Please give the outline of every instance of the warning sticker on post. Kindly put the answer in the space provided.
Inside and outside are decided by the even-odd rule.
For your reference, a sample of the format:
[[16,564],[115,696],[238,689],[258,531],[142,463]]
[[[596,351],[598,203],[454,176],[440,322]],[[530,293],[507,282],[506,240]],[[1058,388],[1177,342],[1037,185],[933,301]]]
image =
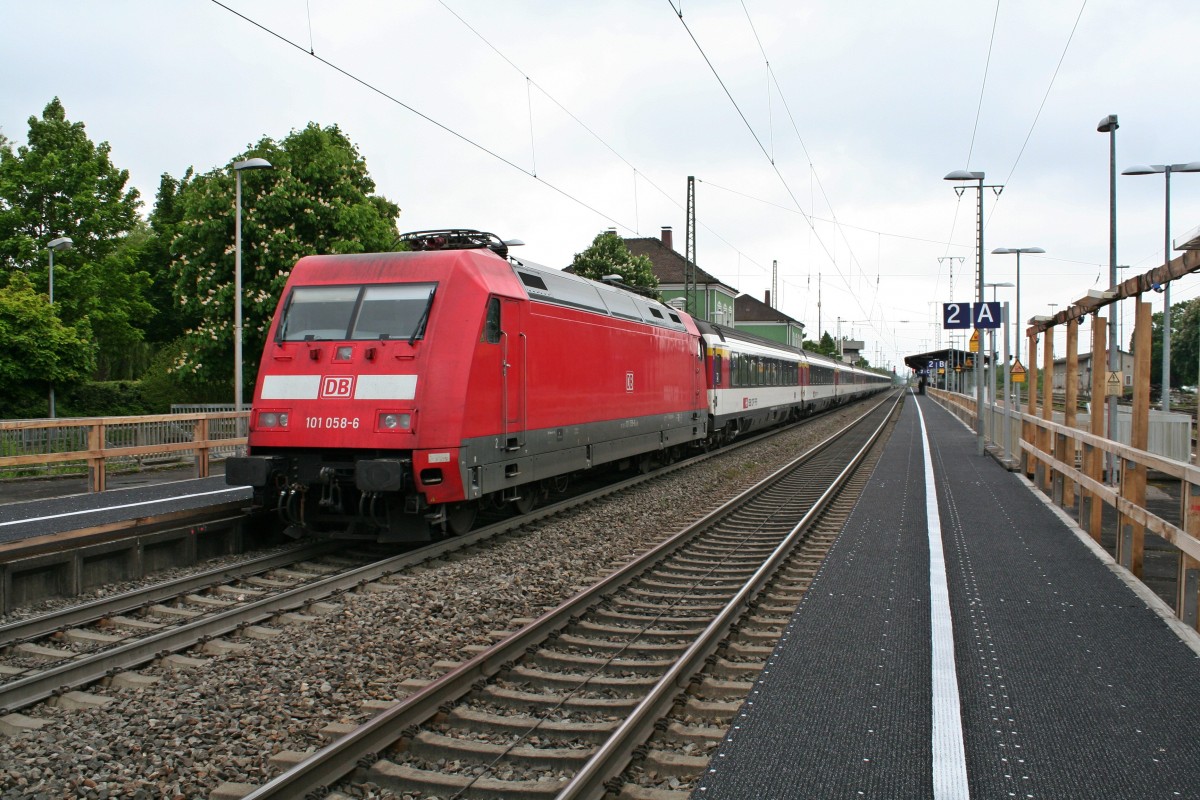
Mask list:
[[1122,372],[1118,371],[1109,371],[1107,374],[1105,396],[1121,396],[1123,392]]
[[1015,360],[1013,364],[1010,368],[1010,380],[1015,383],[1022,383],[1026,382],[1026,369],[1019,360]]

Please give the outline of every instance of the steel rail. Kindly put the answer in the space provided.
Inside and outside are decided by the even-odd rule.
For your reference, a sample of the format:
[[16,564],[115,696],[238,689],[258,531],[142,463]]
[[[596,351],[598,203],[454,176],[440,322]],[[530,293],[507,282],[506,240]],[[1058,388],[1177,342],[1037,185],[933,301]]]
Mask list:
[[[748,488],[601,581],[539,617],[492,648],[479,654],[410,695],[245,796],[244,800],[317,796],[353,769],[356,764],[372,760],[404,735],[406,731],[425,722],[441,711],[448,696],[459,697],[469,692],[478,681],[490,678],[598,601],[606,594],[636,579],[645,568],[685,546],[700,530],[749,501],[777,479],[830,447],[886,402],[887,396],[852,423],[775,471],[757,484]],[[626,482],[630,484],[643,480],[645,476]]]
[[179,578],[59,610],[43,616],[18,621],[0,626],[0,648],[34,640],[65,629],[93,623],[114,615],[131,611],[212,586],[244,578],[326,554],[338,546],[329,542],[309,542],[282,552],[246,560]]
[[893,407],[846,466],[759,568],[705,629],[618,727],[613,734],[579,770],[557,796],[557,800],[579,800],[602,797],[609,781],[617,777],[625,770],[635,750],[651,735],[655,724],[670,708],[678,694],[703,667],[706,659],[715,651],[734,623],[748,610],[751,601],[777,570],[814,522],[836,497],[881,436],[893,416],[900,400],[898,396]]

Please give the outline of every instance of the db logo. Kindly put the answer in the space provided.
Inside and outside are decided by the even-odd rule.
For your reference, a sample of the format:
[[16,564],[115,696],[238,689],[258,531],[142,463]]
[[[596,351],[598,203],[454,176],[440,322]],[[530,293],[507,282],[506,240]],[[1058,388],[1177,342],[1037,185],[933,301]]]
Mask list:
[[351,398],[353,394],[353,390],[355,378],[352,376],[322,376],[319,398],[323,399],[332,398]]

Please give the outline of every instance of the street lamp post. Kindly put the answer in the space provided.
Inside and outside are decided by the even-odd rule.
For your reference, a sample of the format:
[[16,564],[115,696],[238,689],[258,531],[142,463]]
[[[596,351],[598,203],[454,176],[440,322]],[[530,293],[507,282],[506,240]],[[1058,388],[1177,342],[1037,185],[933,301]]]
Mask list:
[[[48,294],[49,304],[53,313],[54,297],[54,253],[58,250],[70,249],[73,245],[73,240],[68,237],[61,237],[50,241],[47,245],[49,253]],[[51,378],[48,401],[49,407],[49,418],[56,418],[56,406],[55,389]]]
[[[271,164],[263,158],[253,158],[237,162],[233,166],[236,177],[235,251],[235,289],[234,324],[234,357],[235,411],[240,413],[243,409],[243,358],[242,347],[243,341],[242,326],[242,271],[241,260],[242,250],[241,241],[242,219],[242,172],[246,170],[272,168]],[[239,429],[242,424],[239,417]]]
[[[980,171],[955,170],[944,177],[946,181],[978,181],[977,192],[978,197],[977,218],[977,302],[984,303],[984,233],[983,188],[992,188],[998,195],[1003,188],[1002,184],[985,187],[984,183],[985,173]],[[974,375],[976,382],[976,409],[977,455],[985,454],[983,419],[983,400],[982,359],[976,358],[975,363]],[[960,196],[966,187],[955,186],[955,190]]]
[[[995,374],[996,364],[995,335],[995,330],[994,328],[989,331],[989,355],[992,368],[991,377],[989,381],[989,390],[991,397],[991,403],[995,405],[995,390],[996,378]],[[985,285],[993,289],[993,303],[997,300],[996,292],[997,288],[1011,288],[1015,286],[1012,282],[989,282]],[[1005,349],[1007,352],[1007,335],[1008,331],[1005,328]],[[1007,410],[1008,400],[1008,395],[1006,390],[1005,395],[1005,404]]]
[[[1020,331],[1023,324],[1020,312],[1020,299],[1021,295],[1020,284],[1020,258],[1022,253],[1042,254],[1046,251],[1039,247],[1028,247],[1026,248],[997,248],[992,251],[993,254],[1016,254],[1016,287],[1015,310],[1016,323]],[[1019,356],[1020,350],[1020,336],[1019,331],[1014,342],[1015,348],[1012,352]],[[1017,393],[1017,406],[1020,407],[1020,384],[1016,387]]]
[[[1162,165],[1136,165],[1122,171],[1122,175],[1141,175],[1163,173],[1165,180],[1164,264],[1168,264],[1170,260],[1170,177],[1173,172],[1200,172],[1200,162]],[[1171,321],[1170,288],[1172,281],[1168,278],[1163,281],[1164,305],[1162,347],[1162,410],[1166,412],[1170,411],[1170,373]],[[1115,267],[1113,281],[1115,285]]]
[[[1110,179],[1109,194],[1110,204],[1109,263],[1110,290],[1116,289],[1117,234],[1116,189],[1116,164],[1115,133],[1119,127],[1117,115],[1113,114],[1100,119],[1096,131],[1109,134],[1109,165]],[[1117,331],[1119,310],[1116,303],[1110,304],[1108,331],[1109,342],[1108,349],[1108,369],[1110,373],[1118,369],[1119,357],[1119,345]],[[1106,403],[1107,439],[1116,440],[1117,410],[1117,396],[1109,395]],[[1116,458],[1111,452],[1105,456],[1107,463],[1107,474],[1115,486]]]

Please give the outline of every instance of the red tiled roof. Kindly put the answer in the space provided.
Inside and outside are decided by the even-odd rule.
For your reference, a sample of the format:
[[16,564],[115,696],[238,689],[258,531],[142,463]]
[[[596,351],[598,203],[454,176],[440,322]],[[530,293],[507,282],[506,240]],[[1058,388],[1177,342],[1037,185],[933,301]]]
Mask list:
[[[647,237],[623,239],[626,245],[632,255],[645,255],[651,260],[653,271],[661,285],[684,284],[686,261],[685,257],[672,249],[666,247],[659,238]],[[696,265],[694,279],[697,285],[717,285],[729,290],[730,294],[736,294],[736,289],[726,285]]]

